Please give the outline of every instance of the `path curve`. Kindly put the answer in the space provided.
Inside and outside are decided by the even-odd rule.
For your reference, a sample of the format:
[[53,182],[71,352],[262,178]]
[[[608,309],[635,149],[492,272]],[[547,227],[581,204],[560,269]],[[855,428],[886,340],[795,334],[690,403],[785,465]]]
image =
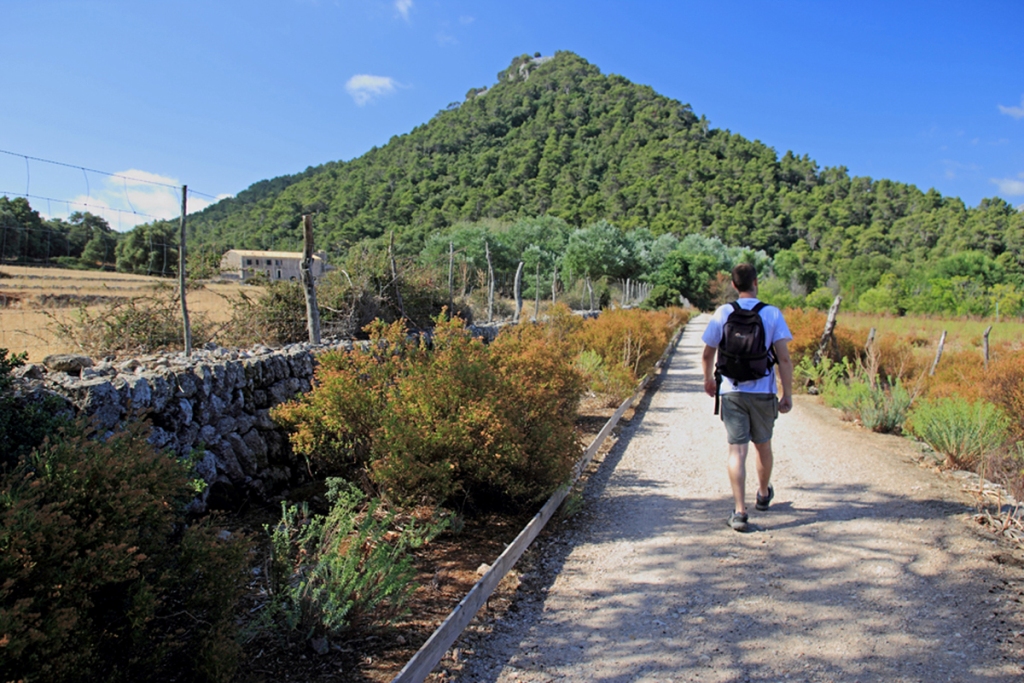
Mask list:
[[[693,319],[665,371],[586,488],[584,509],[544,542],[512,608],[481,638],[466,638],[461,681],[1024,681],[1024,625],[1020,602],[1024,597],[1024,572],[1005,549],[970,522],[969,500],[952,481],[916,464],[914,446],[904,439],[873,434],[840,421],[811,397],[798,397],[794,410],[776,423],[775,503],[767,514],[750,510],[755,532],[740,535],[725,526],[731,499],[725,467],[725,434],[702,390],[699,337],[708,317]],[[753,460],[748,463],[748,498],[753,498]]]

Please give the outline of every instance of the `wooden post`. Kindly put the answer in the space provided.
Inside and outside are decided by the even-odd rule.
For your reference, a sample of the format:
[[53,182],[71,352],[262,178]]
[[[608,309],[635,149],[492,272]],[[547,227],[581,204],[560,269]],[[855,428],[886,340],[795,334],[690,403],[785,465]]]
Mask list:
[[984,366],[986,370],[988,366],[990,357],[989,352],[989,336],[992,329],[991,324],[985,331],[983,335]]
[[454,263],[454,249],[453,242],[450,241],[449,248],[448,286],[449,292],[449,304],[448,315],[450,319],[452,317],[454,305],[453,300],[453,279],[454,273],[453,269]]
[[187,198],[187,185],[182,185],[182,193],[180,227],[179,260],[179,286],[183,325],[184,349],[186,357],[191,357],[192,349],[192,337],[186,299],[186,220]]
[[933,376],[940,361],[944,345],[945,340],[948,333],[944,330],[940,338],[938,346],[936,355],[930,370],[929,376]]
[[842,300],[842,296],[836,296],[829,310],[825,328],[821,337],[818,348],[813,357],[813,363],[816,367],[821,361],[833,336],[838,311]]
[[625,280],[622,298],[622,306],[625,307],[628,305],[629,295],[630,278],[626,278]]
[[397,267],[394,252],[394,246],[395,234],[393,229],[390,236],[389,251],[389,258],[393,284],[395,289],[396,299],[399,309],[400,316],[404,321],[407,317],[405,312],[398,281]]
[[535,308],[534,321],[539,320],[540,282],[540,259],[538,259],[536,270],[535,299]]
[[593,294],[593,290],[589,274],[585,278],[585,284],[586,284],[589,296],[589,311],[594,311]]
[[873,345],[876,333],[876,328],[872,327],[869,332],[866,343],[865,348],[865,353],[869,352]]
[[553,267],[552,284],[552,304],[556,304],[556,298],[558,275],[557,266]]
[[321,340],[320,335],[320,320],[316,297],[315,284],[312,272],[312,267],[314,244],[311,214],[302,215],[304,244],[303,257],[300,269],[300,275],[305,295],[307,314],[307,326],[310,344],[319,344]]
[[520,261],[517,268],[514,283],[514,296],[516,303],[514,322],[519,324],[523,303],[521,292],[521,287],[522,273],[524,266],[524,262]]
[[494,289],[495,289],[493,268],[488,242],[485,240],[485,253],[488,269],[488,309],[487,322],[489,323],[493,322]]

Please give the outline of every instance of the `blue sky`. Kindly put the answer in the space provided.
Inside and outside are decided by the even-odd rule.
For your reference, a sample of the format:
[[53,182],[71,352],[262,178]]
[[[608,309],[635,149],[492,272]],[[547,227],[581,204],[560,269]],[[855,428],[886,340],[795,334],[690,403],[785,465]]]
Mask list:
[[[516,54],[572,50],[600,68],[689,104],[716,126],[816,160],[821,167],[844,165],[855,175],[894,179],[962,198],[969,206],[996,195],[1019,207],[1024,200],[1024,2],[672,2],[388,0],[312,0],[171,2],[3,0],[0,44],[3,84],[0,98],[0,151],[0,179],[0,192],[35,195],[32,205],[46,215],[65,216],[69,210],[122,209],[104,213],[115,228],[124,230],[153,216],[177,216],[180,200],[173,189],[132,180],[155,180],[199,191],[189,199],[191,211],[216,197],[235,194],[254,182],[329,161],[351,159],[423,123],[472,87],[491,85]],[[121,174],[120,179],[25,159],[23,155]]]

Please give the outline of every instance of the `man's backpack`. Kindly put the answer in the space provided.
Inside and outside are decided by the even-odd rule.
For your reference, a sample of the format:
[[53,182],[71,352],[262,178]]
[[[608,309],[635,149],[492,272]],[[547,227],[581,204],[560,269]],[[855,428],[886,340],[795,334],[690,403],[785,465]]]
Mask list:
[[765,377],[771,368],[777,361],[772,348],[766,344],[766,334],[760,312],[767,304],[759,302],[750,310],[743,309],[737,302],[732,302],[733,311],[729,315],[723,326],[723,336],[718,348],[715,372],[716,386],[716,396],[715,415],[719,410],[719,399],[721,382],[724,377],[736,382],[756,380]]

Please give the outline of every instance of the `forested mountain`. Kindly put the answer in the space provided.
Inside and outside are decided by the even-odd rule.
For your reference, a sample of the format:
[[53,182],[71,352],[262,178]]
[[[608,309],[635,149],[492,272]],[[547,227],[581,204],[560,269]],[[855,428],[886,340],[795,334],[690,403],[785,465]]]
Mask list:
[[773,148],[712,126],[687,106],[617,75],[606,75],[574,53],[559,52],[551,60],[517,57],[490,89],[472,88],[463,102],[438,113],[432,120],[349,162],[331,162],[296,175],[261,182],[191,218],[191,233],[197,242],[249,248],[296,248],[301,213],[316,212],[317,241],[335,250],[394,228],[405,244],[420,245],[432,233],[461,221],[507,220],[546,215],[560,217],[576,228],[603,218],[626,230],[645,226],[655,234],[700,234],[766,251],[772,256],[788,249],[782,263],[811,289],[833,276],[850,281],[867,269],[867,287],[895,263],[936,259],[965,250],[979,250],[1011,273],[1024,273],[1024,216],[1002,200],[993,198],[970,210],[959,200],[890,180],[850,177],[844,167],[820,169],[809,157],[787,152],[780,157]]

